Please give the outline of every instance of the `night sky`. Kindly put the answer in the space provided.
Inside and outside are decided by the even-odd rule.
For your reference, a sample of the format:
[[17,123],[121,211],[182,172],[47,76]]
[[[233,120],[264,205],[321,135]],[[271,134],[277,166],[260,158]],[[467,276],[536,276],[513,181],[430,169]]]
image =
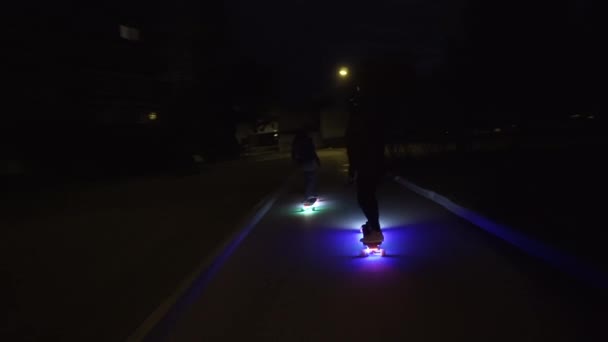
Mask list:
[[431,1],[376,1],[372,4],[344,1],[255,1],[233,0],[227,3],[227,11],[234,37],[241,49],[261,62],[275,65],[280,72],[278,83],[291,95],[298,94],[306,96],[320,92],[322,86],[331,84],[330,79],[334,77],[335,67],[342,63],[350,64],[355,57],[370,51],[387,48],[411,51],[417,60],[416,68],[418,73],[425,76],[432,74],[434,68],[443,62],[448,44],[462,34],[461,23],[461,9],[464,1],[435,0]]
[[[466,107],[477,107],[479,112],[526,110],[532,113],[584,110],[592,110],[601,106],[601,95],[593,84],[601,80],[600,72],[602,56],[599,31],[600,19],[592,1],[582,0],[553,3],[517,0],[492,2],[469,0],[393,1],[385,0],[370,2],[334,1],[233,1],[226,3],[226,13],[233,38],[240,49],[260,62],[272,64],[278,73],[275,84],[283,97],[302,100],[323,92],[323,87],[331,85],[337,65],[351,63],[356,57],[369,52],[388,48],[406,51],[412,54],[419,79],[432,83]],[[438,100],[442,94],[434,93]]]
[[[514,111],[535,100],[534,112],[550,103],[553,109],[576,110],[593,110],[605,105],[600,89],[592,84],[602,80],[601,68],[604,57],[600,25],[605,25],[590,0],[575,0],[553,3],[518,0],[489,2],[478,0],[382,0],[371,2],[304,0],[291,1],[267,0],[260,1],[234,0],[221,1],[167,0],[109,0],[80,5],[69,1],[28,3],[21,5],[22,11],[11,20],[13,43],[31,50],[32,63],[46,62],[40,56],[65,64],[74,56],[84,53],[80,45],[85,43],[95,47],[98,30],[117,38],[118,23],[141,27],[144,40],[152,31],[165,32],[181,31],[185,36],[196,29],[225,43],[226,50],[218,52],[217,46],[201,45],[198,57],[198,67],[214,69],[216,60],[242,59],[271,71],[273,100],[299,106],[322,96],[334,85],[337,66],[354,64],[358,57],[387,49],[405,51],[412,55],[418,79],[432,85],[427,95],[432,102],[453,106],[459,101],[461,107],[477,106],[481,113],[493,110]],[[181,53],[174,37],[166,34],[168,44],[159,58]],[[239,82],[250,87],[267,81],[255,77]],[[217,55],[215,61],[199,61],[213,54]],[[23,58],[15,53],[14,61],[21,62]],[[64,27],[74,32],[65,34]]]

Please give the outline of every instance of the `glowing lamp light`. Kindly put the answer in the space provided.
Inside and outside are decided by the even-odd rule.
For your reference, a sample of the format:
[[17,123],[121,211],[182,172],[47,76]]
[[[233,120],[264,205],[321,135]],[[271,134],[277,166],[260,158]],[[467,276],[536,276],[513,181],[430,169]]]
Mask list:
[[156,112],[152,112],[148,114],[148,118],[150,121],[154,121],[158,119],[158,114]]
[[340,77],[345,78],[349,73],[348,68],[344,67],[341,67],[338,72],[340,76]]

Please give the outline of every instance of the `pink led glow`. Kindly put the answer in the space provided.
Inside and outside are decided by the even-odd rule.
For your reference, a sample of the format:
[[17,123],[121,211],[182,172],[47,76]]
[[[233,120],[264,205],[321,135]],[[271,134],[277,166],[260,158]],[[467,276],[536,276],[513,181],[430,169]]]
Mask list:
[[366,254],[364,255],[377,255],[375,254],[383,255],[385,254],[383,249],[379,247],[371,248],[367,247],[362,251]]

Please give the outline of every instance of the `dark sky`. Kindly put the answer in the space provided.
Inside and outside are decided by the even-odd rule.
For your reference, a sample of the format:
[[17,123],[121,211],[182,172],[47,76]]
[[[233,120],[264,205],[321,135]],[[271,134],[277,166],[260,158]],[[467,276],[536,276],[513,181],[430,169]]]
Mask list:
[[[373,2],[304,0],[283,1],[275,0],[215,0],[211,1],[191,0],[110,0],[78,5],[66,0],[55,3],[27,4],[22,16],[13,15],[14,43],[31,46],[33,41],[48,42],[58,37],[69,43],[73,35],[87,42],[97,42],[96,29],[117,37],[117,22],[143,27],[143,38],[152,30],[187,33],[198,28],[221,40],[227,35],[229,43],[238,53],[229,52],[230,57],[248,57],[272,68],[274,89],[278,99],[302,103],[322,94],[334,84],[335,71],[340,64],[350,64],[357,56],[376,50],[394,48],[408,51],[414,56],[417,76],[450,87],[445,93],[455,98],[471,97],[469,103],[508,104],[515,108],[535,98],[540,105],[554,101],[557,108],[564,105],[554,98],[568,99],[571,103],[588,103],[603,98],[593,81],[599,79],[598,66],[605,65],[601,31],[592,26],[605,21],[599,18],[599,11],[591,7],[592,0],[571,0],[561,3],[530,2],[523,0],[507,0],[491,2],[479,0],[378,0]],[[73,34],[60,33],[53,36],[46,32],[60,31],[63,22],[73,22]],[[215,46],[202,46],[199,56],[211,55]],[[166,50],[179,54],[179,42],[169,46]],[[449,83],[442,80],[437,71],[446,72]],[[222,49],[216,49],[220,59],[223,55]],[[538,96],[543,91],[547,94],[544,99]],[[191,45],[186,37],[182,45]],[[73,49],[77,51],[83,50],[77,44]]]
[[580,87],[598,81],[598,67],[603,64],[600,49],[602,36],[596,27],[601,21],[598,9],[593,9],[592,0],[570,0],[563,2],[456,0],[408,0],[346,1],[299,0],[295,1],[263,0],[259,1],[230,0],[226,2],[227,15],[234,39],[244,54],[252,56],[260,62],[273,64],[279,71],[276,83],[284,94],[305,97],[323,92],[323,87],[330,85],[337,66],[360,54],[376,49],[393,46],[408,50],[416,60],[415,70],[421,78],[439,82],[436,71],[456,72],[452,86],[458,90],[466,83],[474,84],[473,88],[461,90],[457,97],[488,92],[470,100],[477,103],[481,99],[489,104],[480,106],[483,111],[495,105],[502,106],[506,103],[519,106],[534,100],[542,107],[551,101],[557,108],[565,105],[555,98],[567,99],[578,106],[601,99],[595,87]]
[[256,1],[232,0],[227,2],[227,14],[234,38],[244,53],[253,57],[261,62],[275,65],[280,72],[277,80],[282,89],[290,92],[297,88],[300,94],[314,94],[322,91],[321,87],[327,84],[336,66],[370,50],[397,47],[411,51],[417,60],[416,70],[422,76],[430,75],[435,67],[442,63],[447,45],[461,34],[461,10],[466,0],[415,0],[407,1],[381,0],[370,2],[305,0],[290,1],[268,0]]

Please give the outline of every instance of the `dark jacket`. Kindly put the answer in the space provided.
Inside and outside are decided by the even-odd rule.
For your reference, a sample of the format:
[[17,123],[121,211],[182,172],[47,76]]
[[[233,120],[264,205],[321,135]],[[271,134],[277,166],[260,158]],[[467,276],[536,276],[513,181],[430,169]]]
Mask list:
[[361,173],[377,175],[382,175],[385,171],[384,144],[384,138],[382,122],[382,113],[374,111],[374,106],[369,103],[363,103],[359,98],[358,100],[356,92],[351,98],[349,122],[346,131],[346,135],[347,153],[349,161],[349,172],[351,176],[356,172]]
[[364,59],[354,72],[353,87],[349,102],[350,118],[346,133],[347,149],[351,174],[355,172],[377,175],[383,175],[386,170],[384,154],[385,136],[384,131],[387,117],[397,115],[403,115],[406,99],[412,92],[414,73],[409,64],[408,55],[394,54],[385,54]]
[[297,164],[302,165],[313,161],[320,165],[320,161],[315,148],[312,138],[304,134],[297,134],[294,139],[292,143],[292,151],[291,149],[292,158]]

